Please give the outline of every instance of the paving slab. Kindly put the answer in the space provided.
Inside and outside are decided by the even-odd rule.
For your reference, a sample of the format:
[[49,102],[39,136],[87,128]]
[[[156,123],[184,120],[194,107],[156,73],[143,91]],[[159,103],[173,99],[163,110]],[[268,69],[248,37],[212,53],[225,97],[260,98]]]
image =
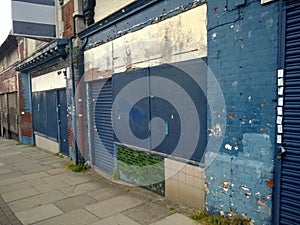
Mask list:
[[69,178],[68,178],[64,181],[68,184],[71,185],[76,185],[88,182],[89,180],[90,182],[90,178],[88,177],[84,177],[77,176]]
[[25,181],[22,179],[23,178],[16,176],[18,177],[12,177],[4,179],[0,181],[0,186],[4,185],[8,185],[17,183]]
[[24,181],[22,182],[21,182],[5,185],[1,185],[0,188],[0,194],[2,194],[15,191],[20,190],[27,188],[31,188],[30,184]]
[[[92,224],[93,225],[139,225],[141,224],[121,214],[118,214],[101,220],[97,222]],[[184,225],[183,223],[182,225]]]
[[82,194],[87,193],[91,191],[96,190],[102,187],[101,186],[95,182],[88,182],[90,183],[85,183],[74,186],[73,186],[66,188],[61,188],[60,191],[61,191],[65,194],[70,197]]
[[123,195],[108,199],[86,207],[85,208],[101,219],[115,214],[129,209],[134,207],[143,203],[144,201],[135,197],[131,195]]
[[58,190],[61,188],[65,188],[70,186],[66,183],[62,181],[56,181],[58,182],[47,183],[35,186],[34,188],[38,191],[40,192],[38,193],[46,193],[51,191]]
[[22,175],[23,175],[23,173],[19,171],[14,171],[10,173],[1,174],[0,177],[0,181],[4,180],[9,178],[18,177]]
[[45,182],[44,182],[40,179],[31,179],[33,180],[29,180],[25,182],[27,183],[31,186],[33,187],[38,186],[45,184]]
[[150,224],[153,225],[200,225],[197,222],[181,214],[177,213],[174,214],[169,216],[157,222]]
[[20,190],[9,192],[2,194],[2,196],[5,202],[10,202],[21,199],[28,197],[34,196],[39,194],[39,193],[36,189],[32,188],[25,188]]
[[[72,173],[60,173],[58,174],[52,175],[44,178],[40,178],[46,183],[51,184],[64,181],[67,179],[73,178],[78,176],[76,175],[78,174]],[[65,170],[67,171],[66,168]]]
[[63,211],[66,212],[68,212],[85,207],[92,204],[96,203],[98,201],[93,198],[85,194],[84,194],[76,196],[72,197],[71,197],[58,201],[57,200],[54,204]]
[[16,215],[21,222],[25,225],[26,225],[38,222],[58,215],[63,214],[63,212],[55,206],[53,204],[49,204],[47,205],[41,206],[31,209],[25,211],[17,212]]
[[23,211],[37,207],[42,205],[46,205],[50,203],[52,203],[68,197],[64,195],[59,191],[52,191],[46,193],[37,195],[32,197],[26,198],[8,203],[9,207],[15,212],[18,212]]
[[8,152],[10,151],[1,151],[0,153],[0,157],[3,158],[8,158],[14,156],[15,156],[22,153],[23,152],[17,151],[13,152],[15,151]]
[[89,225],[99,220],[98,218],[87,211],[83,209],[79,209],[61,215],[53,218],[36,223],[34,224],[37,225]]
[[25,180],[25,181],[38,179],[40,178],[49,177],[51,176],[47,173],[43,171],[41,172],[33,173],[31,174],[23,175],[21,178]]
[[46,171],[47,173],[51,175],[55,175],[69,172],[65,170],[67,169],[63,168],[54,168],[56,169],[51,169]]
[[22,165],[24,166],[18,165],[17,164],[14,168],[15,171],[19,171],[23,173],[24,174],[28,174],[35,173],[43,171],[50,169],[52,169],[52,167],[50,166],[42,166],[38,164],[33,164],[29,161],[27,165]]
[[124,194],[124,191],[119,190],[119,189],[108,187],[104,188],[101,188],[101,189],[89,192],[86,194],[88,195],[99,201],[101,201]]
[[18,219],[13,213],[12,211],[7,205],[4,201],[2,197],[0,195],[0,225],[22,225],[20,221]]
[[10,173],[14,172],[13,171],[13,170],[7,167],[5,168],[1,168],[0,171],[0,175]]
[[140,224],[144,225],[148,225],[164,218],[174,213],[175,212],[169,209],[165,206],[161,206],[161,205],[149,202],[146,202],[146,203],[133,208],[123,213],[123,214],[132,219],[139,222]]

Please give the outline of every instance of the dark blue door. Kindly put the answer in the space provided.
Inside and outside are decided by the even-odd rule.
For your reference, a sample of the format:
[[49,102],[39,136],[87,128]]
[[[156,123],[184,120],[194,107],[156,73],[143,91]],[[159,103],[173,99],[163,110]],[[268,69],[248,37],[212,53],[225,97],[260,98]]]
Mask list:
[[59,125],[59,139],[60,149],[61,153],[65,155],[69,155],[68,142],[68,134],[67,115],[67,108],[66,95],[66,91],[64,90],[59,90],[58,93],[58,117]]

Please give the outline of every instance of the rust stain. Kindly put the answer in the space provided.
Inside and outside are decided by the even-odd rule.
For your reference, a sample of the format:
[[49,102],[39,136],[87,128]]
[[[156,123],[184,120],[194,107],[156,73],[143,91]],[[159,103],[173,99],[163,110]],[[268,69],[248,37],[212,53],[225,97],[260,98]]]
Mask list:
[[206,181],[205,180],[205,184],[207,187],[210,186],[210,183]]
[[257,200],[257,204],[262,206],[267,207],[267,203],[261,199],[260,198]]
[[97,80],[109,78],[112,76],[113,72],[112,70],[107,70],[101,71],[100,72],[98,68],[95,68],[85,71],[84,76],[84,81],[87,82]]
[[235,118],[234,114],[230,113],[229,114],[229,118],[232,120],[236,119]]
[[215,7],[214,10],[215,13],[217,13],[219,9],[217,8],[219,7]]
[[266,186],[268,186],[270,188],[274,188],[274,181],[273,180],[270,180],[266,181]]
[[261,103],[261,108],[264,108],[265,107],[265,103]]
[[265,131],[265,128],[260,128],[260,131],[263,132]]

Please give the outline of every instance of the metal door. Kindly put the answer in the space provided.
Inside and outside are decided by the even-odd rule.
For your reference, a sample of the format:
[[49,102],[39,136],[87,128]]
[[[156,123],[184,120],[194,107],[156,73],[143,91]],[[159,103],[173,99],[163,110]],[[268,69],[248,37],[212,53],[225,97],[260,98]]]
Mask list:
[[91,107],[90,114],[91,143],[91,147],[93,162],[100,170],[110,174],[114,169],[115,165],[114,142],[114,134],[112,126],[112,115],[111,117],[113,99],[112,92],[112,79],[103,80],[90,83],[90,91],[89,95]]
[[282,56],[283,56],[281,65],[284,70],[284,93],[283,97],[284,101],[283,106],[282,139],[282,146],[279,146],[279,150],[278,154],[279,160],[277,164],[277,174],[278,180],[275,192],[279,193],[275,197],[275,224],[286,225],[298,225],[300,220],[300,164],[300,2],[297,0],[282,1],[284,6],[282,12],[283,17],[282,21],[283,29]]
[[13,93],[8,93],[8,111],[9,129],[10,138],[17,140],[18,140],[18,135],[19,131],[18,124],[18,120],[17,103],[17,93],[15,92]]
[[59,132],[59,136],[60,152],[63,154],[68,156],[69,155],[68,142],[68,132],[67,113],[67,107],[66,94],[66,90],[59,90],[58,93],[58,114]]

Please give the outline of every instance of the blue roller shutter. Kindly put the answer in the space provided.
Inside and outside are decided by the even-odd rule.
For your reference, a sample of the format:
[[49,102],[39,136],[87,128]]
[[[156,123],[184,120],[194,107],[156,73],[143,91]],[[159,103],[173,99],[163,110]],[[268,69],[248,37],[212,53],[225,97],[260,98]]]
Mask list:
[[91,132],[91,147],[93,158],[93,162],[100,170],[109,174],[113,171],[115,167],[114,140],[114,134],[112,126],[112,117],[111,117],[113,97],[112,94],[112,82],[111,78],[106,80],[97,81],[90,83],[90,94],[91,102],[92,106],[90,111],[91,115],[91,120],[90,124]]
[[283,117],[283,146],[287,152],[282,159],[281,168],[280,204],[280,218],[279,224],[284,225],[298,225],[300,220],[300,191],[299,187],[300,183],[300,105],[300,1],[291,0],[286,2],[285,50],[285,73],[284,77],[285,81]]

